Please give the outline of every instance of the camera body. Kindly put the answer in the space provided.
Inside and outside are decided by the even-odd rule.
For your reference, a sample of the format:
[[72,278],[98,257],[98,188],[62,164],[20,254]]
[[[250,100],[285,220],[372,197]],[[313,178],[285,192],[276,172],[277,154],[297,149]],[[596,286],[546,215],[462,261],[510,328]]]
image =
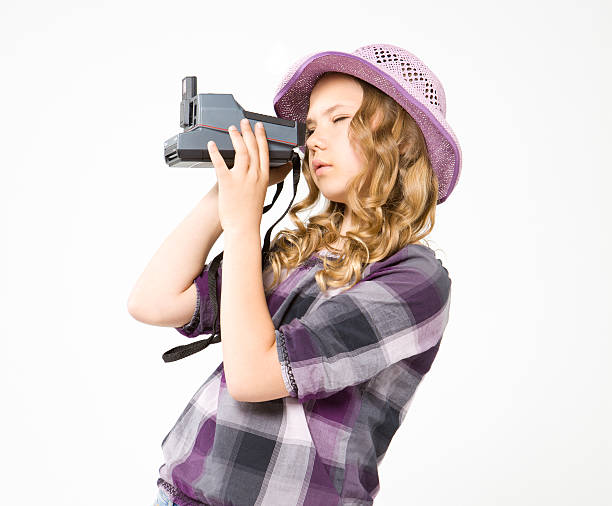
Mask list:
[[231,94],[219,94],[213,93],[197,94],[197,77],[189,76],[182,79],[182,100],[180,106],[180,125],[184,130],[164,142],[164,155],[167,166],[214,168],[207,147],[208,140],[214,141],[228,168],[233,168],[235,152],[228,128],[232,124],[239,128],[240,121],[246,117],[249,121],[254,132],[255,123],[259,121],[263,123],[268,141],[269,159],[269,167],[277,167],[285,164],[291,159],[294,148],[305,145],[305,124],[297,121],[283,119],[244,110]]

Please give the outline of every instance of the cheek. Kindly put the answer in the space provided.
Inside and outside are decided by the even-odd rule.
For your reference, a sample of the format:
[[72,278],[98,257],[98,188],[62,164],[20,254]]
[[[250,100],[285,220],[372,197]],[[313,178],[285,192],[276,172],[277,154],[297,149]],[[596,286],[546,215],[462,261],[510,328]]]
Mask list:
[[343,144],[345,152],[350,153],[350,156],[353,161],[357,161],[361,164],[363,156],[356,141],[351,139],[349,135],[348,127],[347,130],[343,137],[344,137]]
[[346,164],[348,170],[349,168],[351,173],[356,174],[361,171],[362,167],[366,164],[363,156],[358,146],[352,144],[347,140],[344,151],[344,155],[343,160]]

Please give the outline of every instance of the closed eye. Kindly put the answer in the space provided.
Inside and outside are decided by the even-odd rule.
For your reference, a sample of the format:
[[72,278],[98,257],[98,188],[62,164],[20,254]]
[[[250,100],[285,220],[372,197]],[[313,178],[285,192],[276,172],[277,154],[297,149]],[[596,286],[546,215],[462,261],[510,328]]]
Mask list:
[[[348,116],[346,117],[341,117],[337,118],[332,122],[335,123],[336,123],[341,120],[349,118]],[[308,137],[315,131],[313,130],[306,130],[305,136]]]

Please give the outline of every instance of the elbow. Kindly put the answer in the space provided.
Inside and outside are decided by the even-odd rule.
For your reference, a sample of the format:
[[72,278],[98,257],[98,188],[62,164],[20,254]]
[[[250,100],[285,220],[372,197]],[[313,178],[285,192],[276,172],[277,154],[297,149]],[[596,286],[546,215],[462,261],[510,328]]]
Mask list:
[[126,303],[126,307],[129,314],[135,318],[138,318],[136,316],[139,312],[142,305],[137,296],[136,295],[136,289],[133,289],[129,295]]
[[234,389],[230,388],[228,383],[228,392],[231,397],[235,400],[239,402],[244,402],[245,400],[243,397],[235,393]]
[[127,301],[126,306],[128,313],[133,317],[137,319],[136,316],[138,310],[135,302],[132,297],[129,297]]
[[140,322],[144,323],[148,323],[152,321],[150,311],[145,310],[142,304],[138,302],[134,299],[131,296],[128,300],[126,305],[128,313],[135,319]]
[[146,323],[145,319],[140,311],[137,307],[132,306],[128,304],[128,312],[132,318],[133,318],[139,322],[144,323]]
[[135,295],[134,291],[132,291],[132,292],[129,296],[126,305],[127,309],[130,314],[131,315],[135,317],[135,315],[139,312],[142,305]]
[[240,388],[238,388],[233,379],[229,380],[226,373],[226,384],[227,390],[230,396],[235,400],[239,402],[247,402],[248,400],[243,394]]
[[228,391],[230,396],[235,400],[239,402],[245,402],[245,400],[244,398],[240,396],[235,394],[233,390],[231,390],[228,386]]

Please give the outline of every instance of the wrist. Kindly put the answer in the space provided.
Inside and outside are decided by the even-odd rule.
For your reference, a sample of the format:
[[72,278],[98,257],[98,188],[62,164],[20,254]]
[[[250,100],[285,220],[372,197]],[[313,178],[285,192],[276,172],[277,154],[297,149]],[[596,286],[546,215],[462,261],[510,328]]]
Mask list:
[[226,242],[231,241],[239,241],[243,242],[246,241],[251,240],[256,237],[260,242],[261,240],[260,233],[259,229],[253,226],[245,226],[247,225],[239,227],[230,227],[223,230],[223,234]]
[[219,188],[218,185],[218,181],[209,191],[206,195],[214,198],[218,198],[218,192]]

